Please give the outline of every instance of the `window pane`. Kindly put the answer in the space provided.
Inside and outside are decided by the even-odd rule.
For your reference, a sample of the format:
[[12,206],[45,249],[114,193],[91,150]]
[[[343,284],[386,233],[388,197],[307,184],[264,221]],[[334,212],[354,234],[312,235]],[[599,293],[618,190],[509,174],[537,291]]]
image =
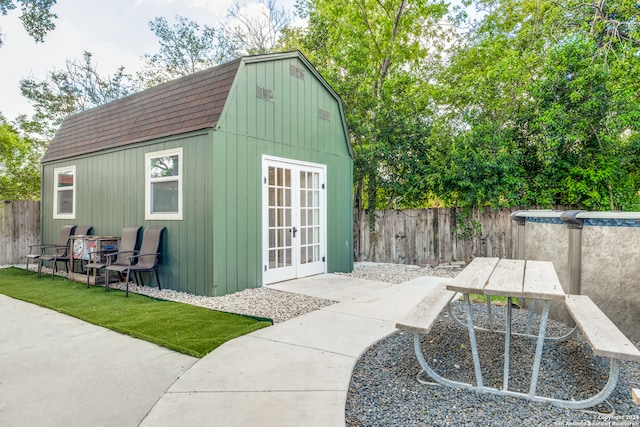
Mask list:
[[68,187],[72,187],[74,183],[74,180],[73,171],[69,170],[70,171],[63,171],[58,173],[57,176],[57,187],[60,188]]
[[151,207],[152,213],[178,213],[178,181],[170,181],[168,182],[159,182],[151,184],[152,196],[152,200]]
[[73,214],[73,190],[65,190],[63,191],[58,191],[57,204],[57,214]]
[[178,154],[175,155],[151,158],[150,161],[150,177],[155,178],[175,176],[179,176],[178,164]]

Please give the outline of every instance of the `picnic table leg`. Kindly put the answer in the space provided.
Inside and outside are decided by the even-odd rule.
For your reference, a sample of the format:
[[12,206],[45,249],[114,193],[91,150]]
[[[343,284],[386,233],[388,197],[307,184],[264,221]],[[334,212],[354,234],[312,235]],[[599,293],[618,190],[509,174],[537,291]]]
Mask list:
[[483,387],[483,382],[482,375],[475,334],[471,309],[471,304],[469,294],[465,292],[464,297],[466,302],[467,322],[468,329],[474,364],[477,386],[479,387]]
[[488,314],[488,318],[489,330],[493,332],[494,328],[493,327],[493,318],[492,313],[491,298],[490,294],[486,296],[486,301]]
[[510,355],[511,324],[512,318],[512,298],[508,296],[507,301],[507,317],[505,327],[505,352],[503,374],[503,390],[508,390],[509,375]]
[[530,306],[528,320],[527,324],[526,335],[530,335],[532,327],[533,319],[535,311],[536,300],[534,299],[533,299]]
[[540,367],[543,347],[550,306],[550,301],[545,301],[544,304],[540,324],[535,356],[530,387],[529,394],[530,398],[535,396]]

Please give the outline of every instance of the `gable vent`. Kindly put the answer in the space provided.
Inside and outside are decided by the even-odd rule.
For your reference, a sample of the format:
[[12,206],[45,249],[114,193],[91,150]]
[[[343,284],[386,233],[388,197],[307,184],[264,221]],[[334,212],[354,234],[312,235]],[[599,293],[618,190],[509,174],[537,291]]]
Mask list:
[[330,121],[330,112],[327,110],[320,108],[318,110],[318,118],[322,120],[329,121]]
[[274,99],[274,95],[273,91],[262,87],[257,85],[256,90],[256,97],[260,99],[262,99],[266,101],[273,101]]
[[305,79],[305,73],[304,69],[301,68],[294,65],[290,65],[290,75],[298,79],[303,80]]

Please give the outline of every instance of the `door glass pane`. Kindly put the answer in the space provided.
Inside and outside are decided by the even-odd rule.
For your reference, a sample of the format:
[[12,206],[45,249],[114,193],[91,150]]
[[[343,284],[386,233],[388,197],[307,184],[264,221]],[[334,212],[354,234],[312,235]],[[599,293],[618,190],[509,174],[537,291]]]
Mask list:
[[268,169],[268,185],[271,187],[275,186],[275,168],[271,166]]
[[274,189],[273,188],[269,188],[268,193],[268,204],[271,208],[272,207],[276,205],[276,193]]

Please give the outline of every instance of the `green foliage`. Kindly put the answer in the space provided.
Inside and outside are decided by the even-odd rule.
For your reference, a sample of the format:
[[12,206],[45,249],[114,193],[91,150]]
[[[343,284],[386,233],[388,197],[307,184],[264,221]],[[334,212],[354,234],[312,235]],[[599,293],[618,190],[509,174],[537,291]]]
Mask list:
[[[55,29],[55,25],[53,21],[58,16],[51,12],[51,8],[56,4],[56,0],[0,0],[0,14],[7,15],[9,11],[15,9],[19,3],[22,13],[20,17],[24,28],[31,37],[37,42],[43,42],[45,34]],[[0,48],[3,44],[2,33],[0,31]]]
[[405,203],[411,205],[422,203],[426,194],[424,181],[426,141],[431,125],[431,112],[430,100],[433,57],[430,47],[446,41],[446,33],[436,24],[448,9],[443,2],[393,0],[382,2],[371,0],[311,0],[298,2],[298,11],[309,19],[307,30],[289,36],[298,38],[303,51],[318,67],[322,74],[343,98],[355,156],[355,204],[357,209],[372,209]]
[[215,65],[222,60],[228,59],[223,51],[215,51],[218,46],[216,39],[220,34],[218,30],[206,25],[202,27],[196,22],[180,16],[176,16],[176,22],[171,28],[165,17],[158,17],[149,23],[149,27],[158,39],[160,46],[159,51],[152,55],[144,54],[145,67],[138,77],[148,87],[202,70]]
[[38,142],[21,136],[15,129],[6,122],[0,114],[0,200],[39,200],[40,192],[39,158],[42,146]]
[[120,66],[112,76],[103,76],[98,73],[97,67],[92,61],[92,53],[84,51],[82,60],[67,60],[65,70],[51,70],[43,81],[32,78],[21,79],[20,85],[23,96],[30,100],[34,108],[35,112],[31,120],[23,119],[24,127],[31,132],[41,135],[45,140],[50,140],[66,116],[115,100],[134,92],[139,88],[131,75],[125,73],[124,67]]
[[112,290],[107,294],[102,286],[87,288],[85,284],[58,278],[53,281],[44,278],[38,279],[34,272],[25,276],[24,270],[13,268],[0,270],[0,293],[48,308],[115,331],[148,341],[185,354],[200,358],[227,341],[270,325],[269,321],[259,321],[246,317],[212,310],[196,306],[151,298],[133,293],[126,299],[124,291]]
[[455,228],[456,236],[458,239],[470,241],[473,237],[482,235],[482,224],[478,221],[474,219],[472,214],[473,210],[468,207],[455,210]]
[[562,3],[506,0],[498,2],[479,0],[475,4],[484,14],[458,42],[448,63],[438,78],[439,85],[435,102],[442,106],[430,139],[433,170],[430,179],[436,194],[448,204],[460,206],[547,206],[562,204],[590,210],[617,209],[639,209],[637,143],[639,127],[638,105],[640,44],[637,19],[637,6],[630,3]]
[[206,25],[202,26],[196,22],[180,16],[175,17],[176,23],[171,27],[165,17],[158,17],[149,23],[150,29],[158,39],[160,46],[158,53],[144,55],[145,67],[138,75],[139,80],[147,87],[200,71],[245,54],[260,54],[272,52],[279,46],[281,34],[287,31],[291,18],[282,8],[278,9],[273,0],[269,0],[266,4],[261,2],[261,13],[257,15],[250,14],[237,2],[228,12],[228,20],[215,27]]

